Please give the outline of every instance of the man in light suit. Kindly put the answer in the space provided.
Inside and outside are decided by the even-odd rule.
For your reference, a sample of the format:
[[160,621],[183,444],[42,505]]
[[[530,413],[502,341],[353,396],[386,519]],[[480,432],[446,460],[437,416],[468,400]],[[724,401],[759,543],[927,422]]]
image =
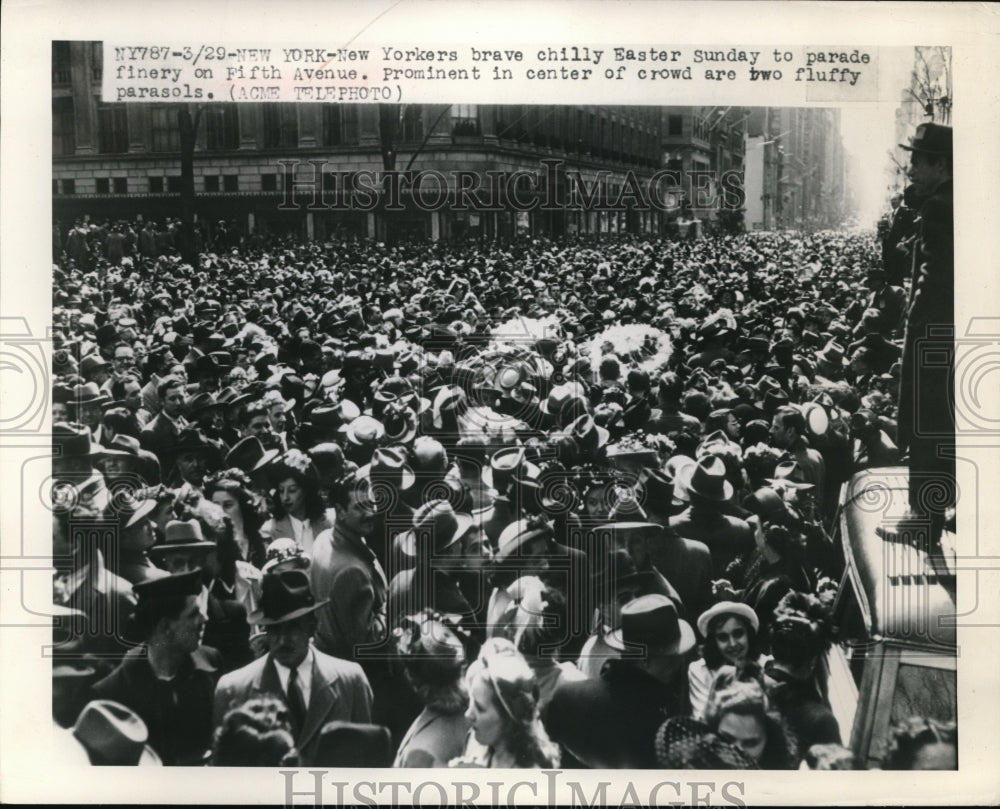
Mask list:
[[214,703],[214,723],[217,728],[228,711],[257,696],[271,694],[288,704],[302,766],[326,766],[318,759],[321,728],[334,720],[356,723],[370,723],[373,692],[359,664],[326,655],[313,647],[311,641],[317,625],[315,611],[326,603],[314,600],[306,573],[296,569],[267,574],[263,580],[260,608],[249,616],[249,621],[265,627],[268,636],[269,650],[267,655],[221,678],[216,689]]

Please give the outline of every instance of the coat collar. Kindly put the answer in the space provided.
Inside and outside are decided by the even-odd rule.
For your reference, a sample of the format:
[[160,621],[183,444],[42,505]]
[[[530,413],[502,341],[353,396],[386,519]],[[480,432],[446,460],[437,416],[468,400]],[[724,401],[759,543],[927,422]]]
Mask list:
[[[301,750],[307,745],[325,723],[336,702],[334,686],[338,679],[337,671],[328,671],[325,677],[319,667],[319,653],[313,648],[312,679],[310,689],[310,698],[303,726],[296,741],[296,746]],[[272,656],[268,655],[257,684],[259,690],[280,695],[284,694]]]

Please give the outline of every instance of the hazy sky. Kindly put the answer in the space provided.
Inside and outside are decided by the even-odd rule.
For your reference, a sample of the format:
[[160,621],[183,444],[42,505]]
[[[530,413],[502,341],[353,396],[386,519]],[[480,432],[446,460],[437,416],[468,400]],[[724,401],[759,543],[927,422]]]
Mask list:
[[850,178],[858,204],[858,219],[861,226],[873,226],[879,215],[887,209],[889,193],[886,188],[885,167],[889,160],[887,153],[896,146],[895,113],[899,106],[902,91],[909,86],[914,60],[914,48],[884,48],[879,53],[879,76],[880,102],[843,109],[841,118],[843,141],[851,169]]

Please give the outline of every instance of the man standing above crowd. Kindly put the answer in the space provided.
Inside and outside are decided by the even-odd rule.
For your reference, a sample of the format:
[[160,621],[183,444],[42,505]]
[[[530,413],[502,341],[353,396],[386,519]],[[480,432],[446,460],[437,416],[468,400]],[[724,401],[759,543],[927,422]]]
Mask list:
[[899,524],[886,529],[892,533],[904,530],[915,521],[929,520],[931,546],[938,545],[945,520],[945,511],[955,504],[955,423],[952,391],[954,368],[954,237],[952,128],[929,122],[918,126],[909,146],[902,146],[912,154],[908,176],[922,199],[919,210],[912,285],[907,313],[899,397],[898,446],[901,452],[909,452],[909,513]]

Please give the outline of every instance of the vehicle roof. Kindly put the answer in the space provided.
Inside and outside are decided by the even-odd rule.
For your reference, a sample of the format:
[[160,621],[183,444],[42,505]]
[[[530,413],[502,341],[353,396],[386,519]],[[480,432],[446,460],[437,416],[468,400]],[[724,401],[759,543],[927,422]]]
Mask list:
[[925,552],[906,542],[883,540],[875,529],[906,513],[908,505],[908,473],[905,466],[866,470],[857,474],[846,485],[842,496],[841,531],[848,575],[856,593],[860,609],[872,639],[884,639],[941,653],[954,654],[956,641],[956,606]]

